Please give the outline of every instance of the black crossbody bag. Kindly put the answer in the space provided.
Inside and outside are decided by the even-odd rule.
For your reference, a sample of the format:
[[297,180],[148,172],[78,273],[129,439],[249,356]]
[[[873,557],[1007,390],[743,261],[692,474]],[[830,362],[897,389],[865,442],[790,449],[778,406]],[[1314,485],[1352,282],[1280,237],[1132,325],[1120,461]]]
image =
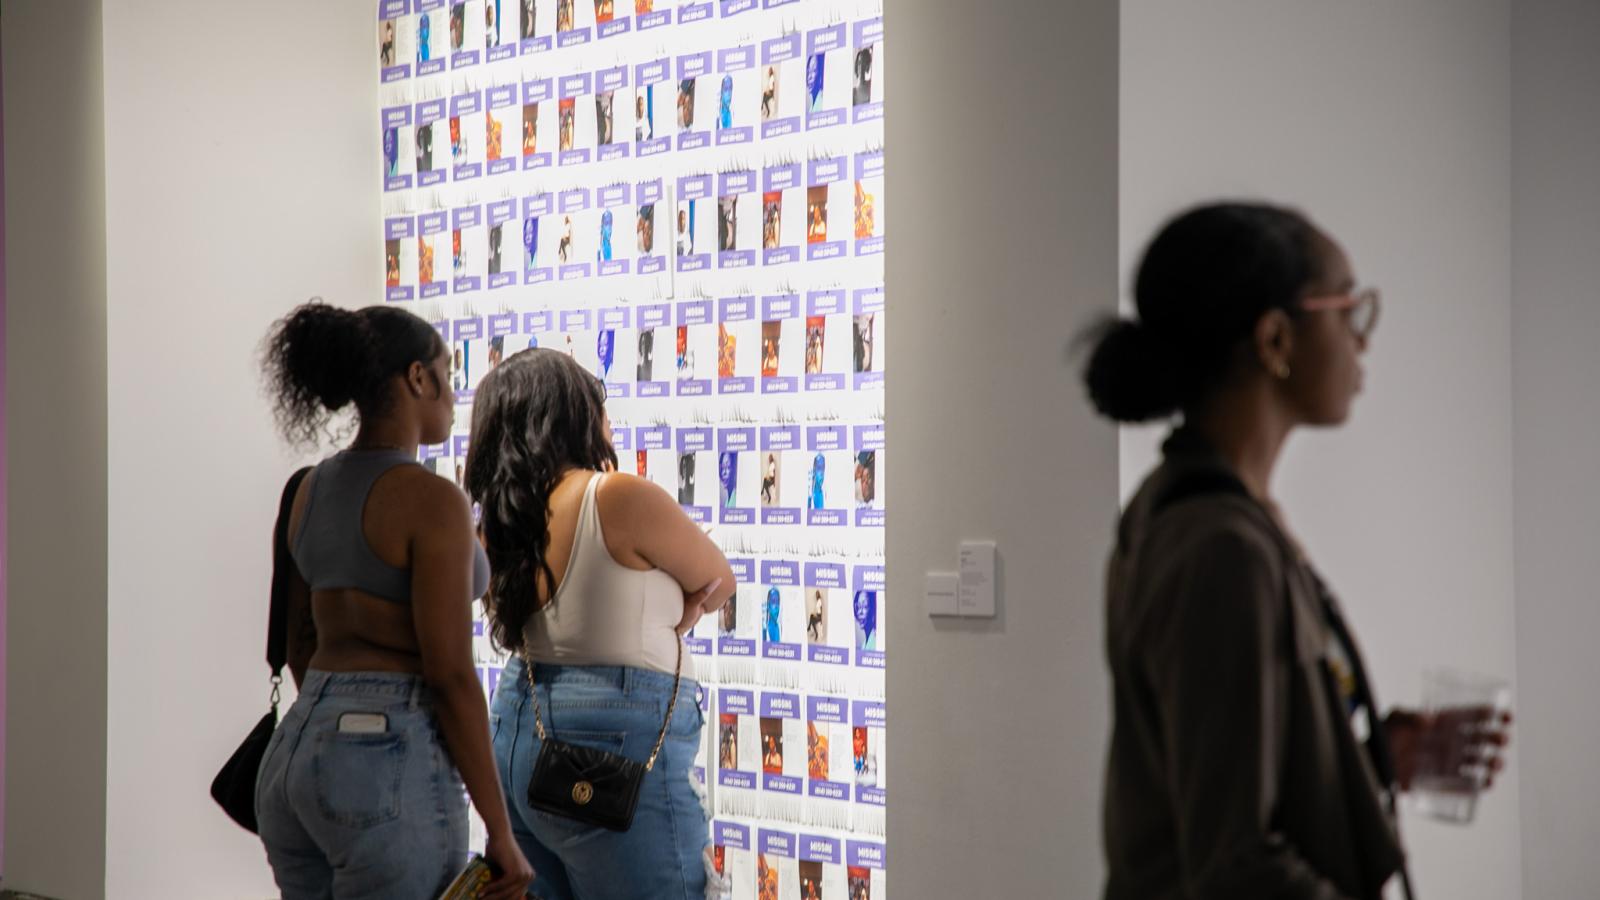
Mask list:
[[680,639],[672,695],[663,725],[648,760],[641,763],[608,751],[574,745],[557,739],[547,733],[541,720],[533,662],[524,656],[533,707],[535,728],[541,744],[528,790],[528,804],[536,809],[614,831],[625,832],[631,827],[643,778],[653,769],[668,733],[678,697],[683,649]]
[[294,473],[287,482],[282,495],[274,535],[273,566],[266,659],[271,669],[270,709],[258,722],[217,774],[210,787],[212,797],[237,824],[254,834],[258,830],[254,804],[256,781],[264,755],[278,722],[281,676],[287,653],[287,594],[292,563],[287,542],[288,519],[294,498],[301,483],[311,469],[307,466]]

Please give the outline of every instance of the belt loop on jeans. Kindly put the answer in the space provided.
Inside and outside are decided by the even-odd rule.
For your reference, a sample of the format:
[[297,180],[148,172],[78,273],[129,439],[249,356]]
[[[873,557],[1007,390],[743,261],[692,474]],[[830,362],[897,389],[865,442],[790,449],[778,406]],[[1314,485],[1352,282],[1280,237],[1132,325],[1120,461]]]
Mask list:
[[332,674],[328,672],[318,672],[319,683],[313,696],[313,705],[316,701],[320,701],[326,694],[332,682]]
[[409,697],[409,709],[415,711],[419,708],[426,688],[424,679],[420,675],[413,678]]

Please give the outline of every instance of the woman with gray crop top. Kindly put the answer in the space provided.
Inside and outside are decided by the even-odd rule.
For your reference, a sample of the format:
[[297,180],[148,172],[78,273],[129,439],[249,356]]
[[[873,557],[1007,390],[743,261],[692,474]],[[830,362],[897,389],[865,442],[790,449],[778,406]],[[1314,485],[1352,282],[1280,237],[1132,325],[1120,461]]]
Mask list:
[[415,315],[387,306],[347,311],[312,302],[276,323],[265,344],[264,369],[280,429],[294,443],[311,446],[327,433],[332,415],[353,404],[359,427],[349,447],[321,462],[302,483],[291,508],[288,536],[295,564],[288,604],[288,663],[300,692],[267,747],[258,778],[256,803],[260,834],[284,900],[307,898],[436,898],[467,861],[468,826],[463,784],[488,829],[487,855],[499,872],[482,897],[521,898],[534,873],[514,838],[494,765],[484,697],[472,664],[471,600],[482,595],[488,582],[488,561],[474,539],[469,506],[459,487],[416,464],[418,445],[448,439],[454,416],[447,348],[431,326]]
[[[533,893],[549,900],[638,900],[703,896],[706,884],[708,822],[689,778],[703,727],[691,657],[682,652],[681,636],[704,614],[723,608],[736,588],[732,570],[720,550],[665,490],[640,477],[617,473],[603,384],[568,355],[545,348],[518,352],[486,375],[476,392],[466,478],[468,493],[482,506],[482,533],[493,572],[487,605],[493,640],[515,657],[503,673],[491,710],[495,754],[511,807],[513,832],[537,870]],[[641,785],[636,814],[628,831],[616,832],[531,808],[526,799],[533,768],[545,738],[611,751],[643,763],[664,731],[660,755]]]

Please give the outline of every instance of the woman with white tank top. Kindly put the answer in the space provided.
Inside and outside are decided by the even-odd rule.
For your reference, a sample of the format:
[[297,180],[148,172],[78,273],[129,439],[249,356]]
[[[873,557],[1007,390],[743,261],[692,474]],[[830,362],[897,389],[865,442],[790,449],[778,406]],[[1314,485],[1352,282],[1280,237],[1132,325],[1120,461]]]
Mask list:
[[[482,506],[482,535],[493,570],[487,604],[493,641],[512,655],[491,705],[494,746],[517,840],[536,870],[533,894],[551,900],[613,900],[702,897],[706,881],[707,819],[689,778],[703,725],[691,656],[681,653],[681,637],[706,613],[721,609],[735,591],[734,574],[720,550],[663,489],[641,478],[617,472],[602,382],[564,353],[530,348],[490,371],[477,389],[466,477],[467,491]],[[632,826],[621,833],[534,809],[528,805],[528,785],[545,735],[562,742],[601,749],[644,763],[666,723],[659,759],[643,780]],[[522,658],[534,663],[531,679]]]

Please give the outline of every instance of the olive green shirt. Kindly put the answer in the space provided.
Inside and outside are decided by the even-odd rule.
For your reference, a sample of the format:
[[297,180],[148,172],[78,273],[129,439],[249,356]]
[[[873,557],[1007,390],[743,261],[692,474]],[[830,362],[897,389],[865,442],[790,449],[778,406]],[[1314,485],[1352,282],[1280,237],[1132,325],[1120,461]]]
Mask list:
[[[1219,456],[1194,435],[1181,430],[1167,442],[1165,461],[1149,477],[1124,514],[1107,579],[1107,650],[1114,693],[1114,723],[1105,781],[1103,829],[1108,868],[1104,900],[1266,900],[1367,900],[1381,897],[1384,883],[1403,866],[1404,856],[1369,751],[1351,729],[1349,700],[1341,691],[1329,662],[1330,620],[1338,608],[1265,509],[1253,500]],[[1359,651],[1350,637],[1340,653],[1359,667]]]

